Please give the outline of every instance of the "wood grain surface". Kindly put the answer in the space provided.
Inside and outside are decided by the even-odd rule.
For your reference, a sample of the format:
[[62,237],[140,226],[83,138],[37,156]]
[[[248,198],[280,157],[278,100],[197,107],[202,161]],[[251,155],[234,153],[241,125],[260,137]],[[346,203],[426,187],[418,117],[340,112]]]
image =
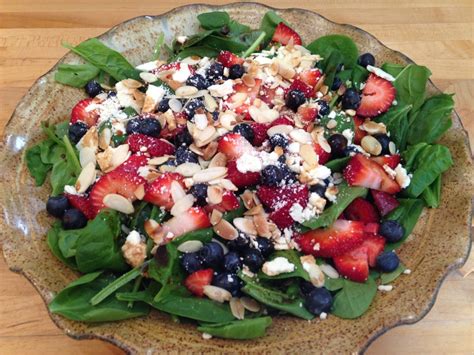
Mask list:
[[[474,0],[399,0],[395,1],[371,0],[293,1],[262,1],[277,8],[298,7],[313,10],[334,21],[356,25],[373,34],[388,46],[404,53],[417,62],[430,68],[436,85],[445,92],[455,93],[456,109],[470,134],[471,146],[474,146],[474,53],[473,32]],[[35,79],[46,72],[66,51],[60,44],[62,40],[77,44],[83,40],[101,34],[114,25],[134,16],[159,14],[188,2],[181,0],[149,0],[131,1],[109,0],[94,1],[90,0],[0,0],[0,135],[18,101]],[[449,275],[441,288],[435,306],[425,318],[415,325],[398,327],[383,335],[370,346],[367,354],[474,354],[474,274],[463,276],[474,266],[473,255],[461,271],[456,271]],[[95,340],[75,341],[63,334],[48,317],[44,303],[26,279],[9,271],[2,257],[0,257],[0,354],[99,354],[120,354],[119,349],[107,343]],[[206,1],[217,4],[225,1]]]

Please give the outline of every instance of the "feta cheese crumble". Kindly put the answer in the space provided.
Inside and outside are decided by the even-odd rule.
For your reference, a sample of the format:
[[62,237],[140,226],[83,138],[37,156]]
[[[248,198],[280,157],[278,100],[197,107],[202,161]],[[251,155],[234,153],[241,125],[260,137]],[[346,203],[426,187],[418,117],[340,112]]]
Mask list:
[[372,65],[367,65],[367,67],[366,67],[369,72],[373,73],[379,77],[386,80],[391,82],[395,81],[395,79],[392,75],[377,67],[371,66]]
[[245,153],[239,158],[238,158],[236,162],[237,170],[242,173],[253,172],[259,172],[261,171],[263,167],[262,160],[257,156],[251,154]]
[[407,170],[400,164],[399,163],[395,169],[395,173],[396,173],[395,179],[402,189],[408,187],[411,181],[409,174],[407,174]]
[[295,269],[295,265],[289,262],[287,258],[282,257],[278,257],[270,261],[265,262],[262,267],[262,272],[269,276],[275,276],[280,274],[285,273],[293,272]]

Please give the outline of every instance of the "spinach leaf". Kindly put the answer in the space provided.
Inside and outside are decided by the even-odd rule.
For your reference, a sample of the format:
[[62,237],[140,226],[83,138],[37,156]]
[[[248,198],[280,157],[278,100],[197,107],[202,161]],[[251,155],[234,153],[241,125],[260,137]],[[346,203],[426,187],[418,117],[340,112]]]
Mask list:
[[64,256],[59,245],[59,241],[62,229],[60,221],[56,221],[49,230],[47,234],[46,241],[48,246],[53,254],[61,261],[72,269],[77,269],[77,265],[74,258],[69,258]]
[[67,258],[75,257],[76,253],[76,249],[77,241],[80,235],[80,230],[67,230],[61,229],[59,232],[59,238],[58,245],[63,256]]
[[265,38],[264,36],[263,43],[265,47],[271,40],[275,31],[275,29],[280,22],[284,22],[286,25],[286,22],[279,16],[273,11],[272,10],[267,12],[266,12],[260,23],[260,30],[265,33]]
[[179,51],[184,49],[187,48],[195,46],[208,36],[215,33],[215,31],[213,30],[209,30],[207,31],[203,31],[199,32],[196,34],[189,37],[184,43],[180,43],[176,41],[173,43],[173,47],[174,51]]
[[409,125],[409,120],[408,115],[413,106],[409,105],[404,105],[398,104],[397,106],[393,106],[385,113],[374,119],[378,122],[382,122],[386,125],[388,133],[390,131],[390,138],[395,144],[400,151],[404,151],[406,144],[406,138],[408,133]]
[[428,79],[432,73],[426,67],[413,64],[410,64],[403,69],[397,76],[393,83],[397,92],[396,96],[398,104],[407,105],[412,105],[412,112],[416,112],[422,105],[425,99],[425,90]]
[[250,319],[238,320],[227,323],[220,324],[202,325],[196,328],[201,332],[210,334],[217,337],[229,339],[253,339],[265,336],[265,331],[272,323],[271,317],[262,317]]
[[347,165],[351,157],[342,157],[344,158],[340,158],[334,159],[329,161],[325,164],[324,165],[329,168],[332,172],[342,172],[343,170]]
[[[149,306],[143,303],[137,303],[130,309],[126,302],[117,300],[115,296],[111,295],[104,300],[100,305],[92,306],[89,302],[90,298],[99,291],[115,280],[114,275],[102,275],[102,271],[92,273],[87,274],[70,284],[57,295],[49,305],[49,310],[53,313],[59,314],[69,319],[86,322],[99,322],[123,320],[148,314],[149,310]],[[126,291],[130,289],[127,285],[119,290]]]
[[219,53],[219,50],[217,49],[205,46],[194,46],[192,47],[186,48],[182,50],[174,57],[173,56],[173,60],[180,59],[181,59],[192,56],[205,57],[211,57],[209,58],[217,57]]
[[218,50],[226,50],[230,51],[234,53],[240,53],[245,51],[261,36],[262,32],[257,30],[242,34],[238,36],[230,37],[225,37],[212,34],[203,39],[200,43],[203,46],[209,47]]
[[309,281],[309,277],[308,273],[304,270],[300,260],[300,256],[298,252],[294,250],[282,250],[275,252],[270,256],[268,260],[272,260],[278,257],[283,257],[287,259],[291,263],[295,266],[295,270],[291,272],[285,273],[280,274],[275,276],[269,276],[261,271],[258,274],[258,278],[261,279],[274,280],[281,279],[285,279],[293,277],[298,277],[303,279]]
[[366,312],[376,294],[377,286],[373,278],[369,276],[369,277],[365,283],[359,283],[344,279],[344,284],[341,290],[335,295],[332,309],[332,313],[337,316],[342,318],[351,319],[357,318]]
[[338,186],[339,192],[337,196],[337,200],[329,208],[325,209],[322,214],[302,223],[304,227],[305,226],[314,229],[325,227],[332,225],[334,222],[352,201],[358,197],[366,197],[368,189],[361,187],[349,186],[344,182]]
[[198,14],[197,18],[201,27],[208,30],[219,29],[226,25],[228,25],[230,21],[230,17],[228,13],[223,11],[215,11],[211,12]]
[[96,67],[110,75],[114,79],[118,81],[130,78],[136,80],[140,80],[139,71],[134,68],[119,52],[111,49],[105,45],[96,38],[91,38],[74,47],[68,44],[63,45],[77,54]]
[[327,277],[326,276],[324,286],[327,290],[332,291],[336,291],[342,289],[344,286],[344,278],[337,278],[335,279]]
[[413,117],[407,137],[407,143],[413,145],[422,142],[429,143],[433,143],[439,139],[452,125],[451,116],[454,106],[454,101],[452,95],[444,94],[440,94],[427,99],[421,107],[418,113]]
[[406,268],[401,262],[398,267],[393,271],[388,273],[381,273],[380,278],[380,280],[383,285],[388,284],[398,278],[406,269]]
[[52,188],[52,195],[58,195],[63,193],[65,185],[74,185],[77,179],[78,175],[76,173],[69,160],[60,159],[53,166],[53,167],[50,179],[51,184]]
[[49,144],[47,143],[52,141],[44,141],[26,150],[25,158],[28,169],[35,181],[36,186],[41,186],[45,181],[48,173],[52,168],[52,164],[46,164],[42,161],[41,157],[42,145]]
[[330,87],[332,86],[335,77],[340,64],[343,63],[343,56],[339,50],[333,50],[328,56],[328,57],[323,60],[321,64],[325,77],[324,83]]
[[381,69],[391,75],[395,78],[398,76],[405,67],[405,65],[398,64],[394,63],[384,63],[381,67]]
[[342,114],[343,113],[337,113],[335,118],[331,118],[327,115],[320,118],[320,125],[326,127],[327,124],[330,120],[332,120],[336,121],[336,125],[333,129],[328,129],[326,128],[325,133],[327,137],[335,133],[342,133],[344,130],[349,129],[352,133],[354,130],[354,121],[351,116]]
[[328,58],[333,51],[339,51],[342,56],[342,61],[346,69],[353,68],[356,64],[359,55],[357,47],[353,40],[351,38],[344,35],[339,35],[335,34],[321,37],[317,39],[308,45],[307,48],[309,50],[314,54],[318,54],[324,58],[324,59]]
[[80,88],[84,87],[89,81],[93,79],[98,75],[100,70],[92,64],[60,64],[54,78],[58,82],[67,85],[75,87]]
[[159,59],[164,42],[164,34],[165,33],[161,32],[156,41],[153,53],[152,60],[156,60]]
[[441,191],[442,175],[439,175],[433,183],[428,187],[424,190],[421,196],[425,202],[427,206],[431,207],[432,208],[436,208],[439,206],[441,195]]
[[365,68],[357,64],[355,64],[351,72],[351,77],[352,85],[359,90],[360,90],[363,83],[365,83],[368,77],[369,73],[369,71]]

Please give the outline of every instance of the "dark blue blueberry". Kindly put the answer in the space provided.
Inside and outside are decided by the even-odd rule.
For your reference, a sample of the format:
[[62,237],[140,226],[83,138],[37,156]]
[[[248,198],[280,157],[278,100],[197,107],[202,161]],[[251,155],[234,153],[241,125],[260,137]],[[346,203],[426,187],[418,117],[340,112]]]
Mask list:
[[169,99],[162,99],[159,103],[157,109],[160,112],[165,112],[169,110],[170,109],[169,104]]
[[126,132],[127,134],[140,133],[141,127],[141,120],[137,118],[133,118],[128,121],[126,127]]
[[205,267],[208,267],[214,269],[218,269],[221,265],[223,260],[224,252],[222,247],[219,243],[215,242],[211,242],[204,245],[198,252],[201,259]]
[[186,81],[186,85],[195,87],[199,90],[204,90],[208,88],[211,84],[209,82],[206,78],[199,74],[194,74],[187,79]]
[[242,261],[239,256],[237,252],[233,251],[229,251],[224,257],[223,268],[227,271],[235,273],[242,268]]
[[358,62],[359,65],[363,67],[367,67],[367,65],[375,66],[375,57],[370,53],[365,53],[361,55],[360,55],[357,62]]
[[183,146],[188,146],[192,144],[193,143],[193,139],[191,135],[187,129],[184,129],[183,131],[176,135],[174,139],[174,143],[176,147]]
[[352,155],[350,154],[356,153],[358,152],[357,148],[353,145],[350,145],[346,147],[344,151],[344,155],[347,157]]
[[333,84],[332,82],[331,90],[335,91],[339,89],[342,84],[342,80],[338,77],[336,76],[334,79]]
[[330,109],[329,105],[326,101],[322,100],[321,101],[317,101],[317,103],[319,107],[318,113],[318,117],[322,117],[327,115],[330,113]]
[[343,157],[348,143],[347,139],[344,135],[337,133],[332,135],[328,138],[328,142],[331,148],[331,156],[334,158],[338,158]]
[[266,258],[271,255],[274,251],[274,245],[268,238],[258,237],[257,236],[256,240],[258,247],[258,248],[263,256],[264,257]]
[[55,217],[60,218],[63,216],[65,211],[70,207],[68,199],[65,196],[61,195],[59,196],[51,196],[49,197],[46,205],[46,209],[49,214]]
[[254,132],[251,126],[250,125],[245,123],[242,123],[237,125],[233,128],[233,132],[236,133],[240,134],[242,136],[248,141],[251,143],[253,142],[254,138]]
[[88,125],[83,122],[79,121],[78,121],[73,124],[69,125],[68,134],[70,140],[73,144],[77,144],[80,140],[85,134],[88,130]]
[[377,141],[381,144],[382,148],[381,155],[391,154],[390,153],[389,146],[390,142],[390,138],[385,134],[377,134],[372,136],[377,139]]
[[247,249],[249,246],[249,239],[243,235],[239,235],[237,238],[230,241],[229,241],[227,245],[230,250],[240,252]]
[[85,227],[87,224],[87,218],[80,210],[73,208],[65,211],[62,217],[62,224],[63,228],[68,230],[71,229],[79,229]]
[[262,171],[261,180],[263,185],[270,186],[277,186],[280,182],[282,179],[282,172],[280,168],[278,166],[274,165],[267,165]]
[[109,91],[107,94],[107,98],[116,97],[117,93],[114,91]]
[[197,252],[193,252],[191,253],[186,253],[181,256],[180,263],[184,270],[189,274],[193,273],[203,268],[202,262],[201,261]]
[[197,154],[196,154],[190,150],[185,146],[181,146],[176,149],[175,155],[178,165],[185,163],[198,163],[198,158]]
[[239,278],[235,273],[223,272],[224,273],[219,273],[213,277],[212,281],[212,285],[222,288],[230,292],[233,296],[237,296],[240,294],[240,290],[242,286],[242,284]]
[[289,143],[287,138],[281,134],[273,134],[275,135],[271,136],[269,140],[271,145],[273,149],[277,146],[282,147],[280,148],[285,148],[288,146],[288,142]]
[[145,135],[155,137],[159,137],[159,135],[161,131],[161,126],[160,122],[156,119],[152,118],[143,118],[145,119],[141,119],[140,126],[140,133],[141,133]]
[[356,90],[352,88],[348,88],[344,93],[342,97],[341,103],[344,110],[350,109],[355,110],[360,106],[360,101],[361,101],[359,93]]
[[324,197],[327,187],[324,185],[320,184],[316,184],[309,187],[310,191],[313,192],[317,193],[320,197]]
[[243,66],[239,64],[235,64],[231,66],[229,70],[229,78],[232,79],[237,79],[242,77],[245,71],[244,70]]
[[192,99],[185,105],[184,110],[189,120],[190,119],[195,116],[193,115],[195,114],[197,109],[204,107],[204,106],[203,102],[199,99]]
[[317,288],[310,282],[305,280],[301,280],[299,285],[301,293],[306,296],[307,295]]
[[215,63],[211,64],[207,71],[207,76],[209,79],[210,80],[214,81],[222,78],[223,77],[224,67],[221,63],[217,62],[213,62]]
[[195,197],[196,201],[196,205],[203,206],[207,205],[207,200],[206,202],[207,194],[207,190],[208,186],[207,185],[203,183],[199,183],[192,186],[190,190],[191,194]]
[[283,181],[287,184],[291,183],[296,182],[297,178],[296,173],[290,169],[287,165],[282,165],[280,166],[282,177],[282,181]]
[[175,159],[169,159],[164,163],[163,164],[163,165],[170,166],[176,166],[178,165]]
[[395,270],[399,265],[400,261],[397,255],[392,251],[382,252],[377,258],[376,261],[376,265],[379,270],[383,272],[391,272]]
[[380,226],[379,234],[383,237],[390,243],[394,243],[400,241],[403,237],[405,232],[404,228],[398,221],[392,220],[386,220],[388,221],[383,221]]
[[285,100],[285,105],[289,108],[295,112],[297,111],[298,107],[305,103],[306,99],[305,95],[304,94],[301,90],[296,89],[294,90],[290,90],[287,94]]
[[96,81],[95,80],[91,80],[86,84],[85,89],[86,93],[90,96],[88,97],[94,97],[98,95],[98,94],[102,92],[102,88],[100,84]]
[[304,298],[304,304],[306,309],[311,313],[315,315],[319,315],[323,312],[327,313],[330,312],[332,306],[333,300],[331,293],[327,289],[323,288],[315,288],[308,294]]
[[260,251],[256,249],[251,248],[247,248],[249,249],[246,249],[242,252],[243,262],[252,272],[258,272],[262,266],[264,262],[264,259]]
[[219,112],[220,111],[216,110],[212,112],[212,118],[215,122],[216,121],[219,119]]

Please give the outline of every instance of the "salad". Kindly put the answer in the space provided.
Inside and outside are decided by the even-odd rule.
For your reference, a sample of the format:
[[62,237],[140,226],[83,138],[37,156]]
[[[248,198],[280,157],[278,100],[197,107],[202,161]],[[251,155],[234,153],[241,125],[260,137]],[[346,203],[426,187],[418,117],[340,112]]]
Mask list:
[[52,190],[45,210],[57,219],[47,234],[47,243],[55,257],[82,275],[58,293],[49,305],[50,311],[76,321],[103,322],[146,316],[152,308],[168,313],[174,321],[192,320],[205,338],[251,339],[263,336],[276,315],[323,320],[330,316],[352,319],[364,315],[377,293],[392,291],[394,279],[410,274],[396,252],[412,231],[424,208],[435,208],[440,204],[442,175],[453,163],[448,148],[435,142],[451,127],[452,94],[429,95],[425,92],[430,70],[416,64],[379,63],[371,53],[360,54],[357,46],[348,36],[331,34],[305,44],[297,32],[273,11],[267,12],[256,30],[234,20],[225,12],[202,13],[197,18],[202,30],[190,36],[178,36],[168,45],[161,34],[148,62],[136,66],[95,38],[75,46],[65,45],[84,60],[83,64],[59,64],[54,78],[58,83],[84,89],[89,97],[72,104],[71,114],[63,123],[42,123],[45,139],[26,151],[26,163],[38,187],[48,179]]

